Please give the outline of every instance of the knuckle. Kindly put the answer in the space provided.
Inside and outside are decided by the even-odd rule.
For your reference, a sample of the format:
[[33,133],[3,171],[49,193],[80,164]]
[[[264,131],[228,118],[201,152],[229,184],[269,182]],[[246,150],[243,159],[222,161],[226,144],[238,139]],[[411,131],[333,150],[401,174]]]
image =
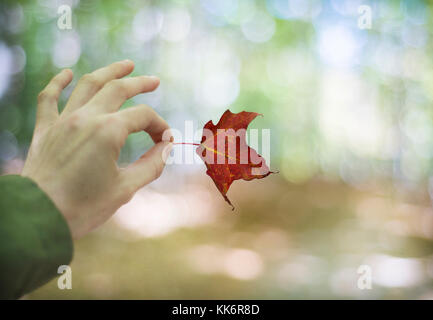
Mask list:
[[119,128],[121,126],[121,122],[117,117],[109,115],[105,120],[104,118],[104,124],[109,127],[112,128]]
[[112,146],[116,146],[117,144],[115,130],[113,126],[108,125],[110,121],[104,118],[100,118],[93,121],[92,127],[93,126],[94,133],[98,140],[108,145]]
[[105,125],[105,121],[99,120],[100,119],[93,121],[93,127],[96,133],[99,138],[107,138],[108,133],[107,135],[108,130]]
[[89,74],[85,74],[80,80],[83,84],[99,88],[102,86],[102,83],[94,74],[90,73]]
[[94,128],[98,131],[103,131],[104,127],[106,126],[106,122],[107,122],[105,118],[101,117],[94,119],[93,124]]
[[143,117],[148,119],[151,121],[153,121],[159,118],[161,118],[160,117],[156,111],[151,107],[148,105],[144,104],[140,104],[139,106],[138,104],[138,109],[140,109],[139,115],[140,113],[141,117]]
[[151,107],[150,106],[145,104],[142,104],[138,106],[143,109],[146,114],[151,115],[156,115],[156,111]]
[[74,113],[70,115],[67,122],[69,129],[75,130],[79,129],[82,125],[82,120],[81,116],[77,113]]
[[120,79],[115,79],[117,80],[112,80],[108,82],[106,86],[108,87],[108,89],[112,90],[119,94],[126,96],[126,88],[122,80]]
[[37,98],[38,102],[54,101],[53,100],[55,99],[55,95],[47,89],[44,89],[39,93]]
[[124,87],[121,80],[117,79],[109,81],[107,85],[111,88],[117,90],[123,90],[124,88]]

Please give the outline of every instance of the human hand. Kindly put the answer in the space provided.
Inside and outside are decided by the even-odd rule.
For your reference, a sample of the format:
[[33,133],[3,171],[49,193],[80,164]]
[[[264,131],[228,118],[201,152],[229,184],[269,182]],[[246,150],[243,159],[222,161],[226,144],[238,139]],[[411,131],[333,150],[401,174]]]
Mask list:
[[[137,190],[159,177],[163,170],[167,156],[171,148],[171,143],[162,139],[171,137],[168,124],[150,107],[141,105],[118,111],[122,104],[128,99],[138,94],[155,90],[159,84],[159,78],[143,76],[120,79],[132,72],[134,65],[132,61],[125,60],[97,70],[82,77],[72,93],[62,113],[59,114],[57,104],[61,91],[71,82],[73,75],[71,70],[66,69],[56,75],[39,95],[35,130],[27,159],[21,175],[32,179],[52,200],[65,217],[74,238],[80,237],[107,220],[120,206],[129,201]],[[145,130],[156,144],[137,161],[125,168],[119,168],[116,162],[128,134]]]

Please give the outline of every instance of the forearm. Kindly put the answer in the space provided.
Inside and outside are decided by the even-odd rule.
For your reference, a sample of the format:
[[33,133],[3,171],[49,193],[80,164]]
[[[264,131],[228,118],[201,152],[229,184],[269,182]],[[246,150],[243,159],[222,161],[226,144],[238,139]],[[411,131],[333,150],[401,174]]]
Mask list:
[[72,258],[73,246],[69,228],[64,218],[47,195],[30,179],[14,175],[0,176],[0,299],[15,299],[47,282],[55,276],[60,265],[69,264]]

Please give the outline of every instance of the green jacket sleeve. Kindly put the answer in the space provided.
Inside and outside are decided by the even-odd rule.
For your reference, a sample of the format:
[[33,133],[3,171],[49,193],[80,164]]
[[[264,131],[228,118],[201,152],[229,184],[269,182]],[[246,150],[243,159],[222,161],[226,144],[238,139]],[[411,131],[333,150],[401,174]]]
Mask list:
[[72,258],[73,247],[70,231],[65,219],[45,193],[31,180],[17,175],[0,176],[0,299],[16,299],[47,282],[57,275],[59,265],[68,265]]

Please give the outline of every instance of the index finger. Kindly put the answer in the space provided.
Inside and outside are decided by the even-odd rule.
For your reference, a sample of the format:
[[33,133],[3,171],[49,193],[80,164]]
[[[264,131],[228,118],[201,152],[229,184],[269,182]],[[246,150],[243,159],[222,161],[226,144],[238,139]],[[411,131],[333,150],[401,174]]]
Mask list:
[[[135,132],[144,131],[148,133],[151,137],[154,142],[157,143],[163,140],[163,136],[166,131],[170,129],[169,125],[167,123],[155,110],[150,107],[146,105],[137,105],[137,106],[128,108],[126,109],[110,115],[119,119],[122,121],[128,131],[129,134]],[[167,136],[171,136],[169,135],[166,133]]]

